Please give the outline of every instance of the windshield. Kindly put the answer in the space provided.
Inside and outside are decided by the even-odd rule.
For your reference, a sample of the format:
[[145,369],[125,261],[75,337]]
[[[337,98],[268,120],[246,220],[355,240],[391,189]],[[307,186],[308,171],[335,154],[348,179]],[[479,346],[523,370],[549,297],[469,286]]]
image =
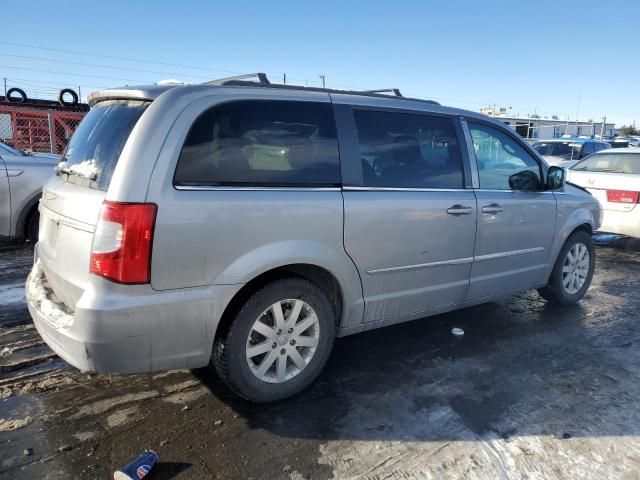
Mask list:
[[13,155],[23,156],[27,154],[11,147],[10,146],[0,142],[0,155],[4,153],[4,154]]
[[133,128],[150,102],[124,100],[101,101],[86,115],[73,135],[69,144],[62,158],[62,162],[66,162],[71,167],[65,173],[69,172],[74,173],[91,172],[92,187],[107,191],[110,182],[121,152]]
[[571,170],[593,172],[619,173],[630,174],[640,174],[640,152],[637,154],[633,153],[615,154],[610,153],[593,155],[575,165]]
[[553,156],[563,158],[569,160],[579,158],[582,147],[582,143],[564,142],[538,142],[533,145],[533,147],[541,156]]

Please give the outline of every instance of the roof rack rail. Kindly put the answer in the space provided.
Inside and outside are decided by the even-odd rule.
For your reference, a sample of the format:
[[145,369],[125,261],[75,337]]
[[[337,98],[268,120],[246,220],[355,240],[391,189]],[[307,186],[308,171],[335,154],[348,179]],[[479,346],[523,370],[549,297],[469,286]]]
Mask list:
[[209,85],[223,85],[238,81],[250,79],[255,77],[261,85],[269,85],[271,84],[267,77],[266,73],[256,72],[258,73],[253,73],[235,76],[218,79],[211,81],[203,83]]
[[[398,88],[394,88],[360,91],[342,90],[327,88],[302,86],[300,85],[271,83],[268,79],[266,73],[252,73],[250,74],[242,75],[224,78],[207,82],[203,85],[220,86],[224,85],[229,86],[261,87],[289,90],[298,90],[338,94],[357,95],[386,98],[395,97],[402,100],[421,102],[436,105],[441,105],[437,102],[432,100],[407,97],[403,96]],[[253,80],[257,78],[257,81]]]
[[403,96],[398,88],[386,88],[388,89],[384,89],[366,90],[361,92],[364,94],[377,94],[389,92],[394,94],[395,96],[399,97],[403,97]]

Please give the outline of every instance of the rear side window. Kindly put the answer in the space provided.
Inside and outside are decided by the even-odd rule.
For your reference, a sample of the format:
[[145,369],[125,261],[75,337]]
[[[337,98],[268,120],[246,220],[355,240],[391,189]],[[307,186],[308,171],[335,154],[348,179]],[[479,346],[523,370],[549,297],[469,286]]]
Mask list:
[[360,149],[360,160],[362,165],[364,186],[408,188],[463,188],[463,175],[462,158],[453,123],[451,119],[417,114],[411,114],[355,109],[354,113]]
[[[120,155],[125,144],[133,128],[149,104],[149,102],[124,100],[101,101],[94,106],[82,121],[74,133],[61,160],[73,165],[79,165],[85,163],[93,163],[97,171],[97,175],[91,185],[94,188],[107,191]],[[69,176],[69,181],[74,181],[75,176]]]
[[204,185],[249,186],[253,185],[276,186],[337,186],[341,181],[338,148],[335,124],[331,105],[327,103],[282,101],[238,101],[216,106],[202,114],[191,127],[180,155],[173,182],[179,186]]

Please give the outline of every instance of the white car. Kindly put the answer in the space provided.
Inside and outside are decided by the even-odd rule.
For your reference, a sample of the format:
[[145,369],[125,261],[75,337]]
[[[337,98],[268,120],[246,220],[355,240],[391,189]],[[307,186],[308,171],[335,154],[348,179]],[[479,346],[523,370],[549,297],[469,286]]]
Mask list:
[[600,231],[625,235],[640,238],[640,150],[636,148],[607,149],[594,154],[577,163],[568,170],[567,181],[584,188],[600,201],[603,208],[604,214]]

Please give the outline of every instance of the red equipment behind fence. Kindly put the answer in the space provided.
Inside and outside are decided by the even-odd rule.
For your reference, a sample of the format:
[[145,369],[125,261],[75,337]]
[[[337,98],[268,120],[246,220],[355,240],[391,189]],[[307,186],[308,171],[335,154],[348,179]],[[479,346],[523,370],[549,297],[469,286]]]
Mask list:
[[25,90],[17,87],[7,88],[5,78],[5,95],[0,97],[0,141],[19,150],[34,152],[45,152],[59,154],[63,152],[76,128],[89,110],[89,105],[80,102],[81,96],[71,88],[64,88],[60,90],[57,100],[29,98]]

